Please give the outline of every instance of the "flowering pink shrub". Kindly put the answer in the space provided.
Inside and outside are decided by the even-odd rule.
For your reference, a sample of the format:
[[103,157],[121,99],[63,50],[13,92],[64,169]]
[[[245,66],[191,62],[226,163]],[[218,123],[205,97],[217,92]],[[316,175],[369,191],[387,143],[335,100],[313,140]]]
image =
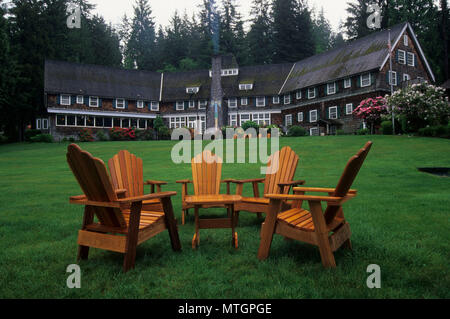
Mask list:
[[81,129],[79,133],[79,138],[80,142],[92,142],[94,141],[94,137],[92,132],[90,129],[86,128],[85,129]]
[[381,123],[381,116],[388,115],[389,111],[386,99],[380,96],[375,98],[369,98],[365,100],[361,101],[358,107],[353,111],[353,115],[364,120],[368,124],[369,124],[371,128],[371,132],[373,132],[374,125]]

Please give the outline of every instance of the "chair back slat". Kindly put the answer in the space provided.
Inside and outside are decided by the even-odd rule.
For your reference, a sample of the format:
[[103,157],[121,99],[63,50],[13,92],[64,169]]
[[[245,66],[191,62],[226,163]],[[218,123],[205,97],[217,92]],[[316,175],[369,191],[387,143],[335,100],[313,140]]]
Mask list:
[[[72,144],[68,146],[67,159],[69,166],[88,200],[99,202],[109,202],[116,201],[117,197],[112,184],[111,179],[102,160],[94,157],[89,153],[81,150],[79,146],[75,144]],[[126,223],[120,209],[114,208],[93,207],[94,212],[100,223],[105,226],[116,227],[126,227]]]
[[222,160],[219,156],[214,155],[209,151],[205,151],[193,158],[191,162],[192,168],[192,175],[193,179],[194,191],[195,195],[218,195],[220,191],[220,187],[222,164]]
[[127,197],[135,197],[144,195],[143,184],[143,164],[142,159],[137,157],[126,150],[121,150],[118,154],[114,155],[108,162],[109,169],[111,174],[111,179],[115,189],[127,189]]
[[[275,171],[268,171],[265,179],[264,194],[280,194],[280,189],[278,184],[284,182],[289,182],[293,180],[298,163],[299,158],[295,152],[288,146],[283,148],[279,151],[274,154],[269,158],[268,167],[272,167]],[[288,193],[290,188],[286,188],[281,191],[283,193]]]
[[[368,142],[355,156],[351,157],[347,164],[334,192],[332,196],[338,197],[342,197],[346,196],[358,174],[372,146],[373,142]],[[331,223],[334,219],[340,208],[339,206],[328,206],[325,212],[325,219],[327,223]]]

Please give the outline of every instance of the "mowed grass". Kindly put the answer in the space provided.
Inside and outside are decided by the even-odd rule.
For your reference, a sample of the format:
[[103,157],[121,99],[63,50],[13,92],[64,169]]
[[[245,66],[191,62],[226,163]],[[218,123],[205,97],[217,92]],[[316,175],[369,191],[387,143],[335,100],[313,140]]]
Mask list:
[[[178,226],[183,251],[177,254],[171,250],[168,233],[164,232],[138,247],[135,269],[125,274],[122,270],[123,255],[91,248],[89,260],[81,262],[81,289],[68,289],[66,267],[76,262],[77,233],[82,221],[83,207],[68,204],[69,196],[82,194],[67,164],[65,156],[67,144],[17,144],[0,146],[0,298],[450,298],[450,276],[449,272],[450,250],[450,179],[418,172],[417,167],[450,167],[450,141],[442,139],[373,136],[344,136],[281,139],[281,146],[290,145],[301,156],[295,179],[306,179],[307,186],[334,187],[349,157],[354,154],[371,138],[374,145],[353,187],[359,192],[356,198],[345,204],[344,212],[352,230],[353,251],[340,250],[335,254],[337,269],[323,269],[318,248],[298,242],[288,242],[275,235],[269,259],[261,263],[257,258],[261,220],[251,213],[241,212],[238,230],[239,250],[231,248],[231,230],[201,230],[200,248],[194,252],[190,247],[194,230],[192,213],[184,226]],[[114,142],[79,144],[85,149],[106,161],[120,150],[125,148],[144,159],[144,178],[169,181],[165,189],[179,192],[173,199],[176,217],[181,221],[181,187],[174,181],[191,177],[190,164],[174,165],[170,159],[171,149],[175,142]],[[224,164],[223,178],[260,178],[260,164]],[[382,289],[368,289],[366,285],[368,274],[366,270],[371,263],[381,266]],[[224,215],[223,209],[202,214]],[[245,192],[250,195],[250,186],[246,185]]]

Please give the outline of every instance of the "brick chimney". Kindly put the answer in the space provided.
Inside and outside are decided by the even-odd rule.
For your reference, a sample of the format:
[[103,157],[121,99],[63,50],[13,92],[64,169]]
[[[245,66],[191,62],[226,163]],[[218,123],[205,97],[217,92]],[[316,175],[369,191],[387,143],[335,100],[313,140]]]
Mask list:
[[219,130],[225,125],[224,120],[225,117],[223,103],[223,92],[221,82],[222,58],[219,54],[212,57],[212,70],[211,91],[211,95],[210,102],[207,109],[206,116],[206,123],[207,129],[216,127],[216,117],[217,119],[217,127]]

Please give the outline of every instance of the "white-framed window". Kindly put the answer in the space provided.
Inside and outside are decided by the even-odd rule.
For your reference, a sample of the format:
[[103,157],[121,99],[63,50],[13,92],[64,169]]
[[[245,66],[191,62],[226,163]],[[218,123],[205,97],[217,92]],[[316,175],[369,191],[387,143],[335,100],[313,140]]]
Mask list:
[[63,105],[67,106],[71,105],[71,96],[69,95],[61,95],[60,98],[60,104]]
[[344,80],[344,88],[350,88],[351,86],[351,78],[348,78]]
[[273,96],[273,104],[279,104],[280,102],[280,97],[278,96]]
[[84,97],[81,95],[77,95],[76,99],[76,103],[79,104],[84,104]]
[[311,128],[310,129],[310,136],[318,136],[320,135],[320,131],[319,128],[315,127]]
[[265,105],[265,97],[256,97],[256,106],[259,107],[264,107]]
[[244,91],[252,90],[253,88],[253,84],[239,84],[239,90],[244,90],[242,91],[246,90]]
[[309,119],[310,123],[312,123],[317,122],[318,118],[318,111],[316,110],[311,110],[309,113]]
[[144,119],[138,119],[137,124],[137,128],[140,129],[146,129],[147,127],[147,121]]
[[351,115],[353,112],[353,105],[352,103],[348,103],[347,105],[346,103],[346,115]]
[[270,125],[271,123],[271,118],[270,113],[253,113],[252,116],[252,121],[256,122],[258,125],[263,126]]
[[398,54],[397,52],[398,58],[398,62],[401,64],[406,64],[406,52],[403,50],[398,50]]
[[189,102],[189,108],[195,108],[195,103],[196,105],[195,101],[191,100]]
[[229,125],[233,127],[237,127],[238,126],[237,119],[237,114],[233,114],[229,115]]
[[151,111],[159,111],[159,102],[155,101],[151,101],[150,104]]
[[288,126],[292,126],[292,114],[287,114],[289,115],[285,115],[285,125]]
[[303,122],[304,120],[304,116],[303,112],[299,112],[298,115],[298,122]]
[[296,99],[298,100],[302,98],[302,91],[300,90],[299,89],[296,93]]
[[415,64],[415,55],[412,53],[408,52],[407,55],[407,65],[409,66],[413,66],[414,68]]
[[199,109],[206,109],[207,104],[207,100],[200,100],[199,103]]
[[185,110],[184,109],[184,101],[177,101],[176,104],[176,110],[179,111]]
[[409,46],[409,41],[408,36],[406,33],[403,37],[404,44],[405,46]]
[[81,127],[85,127],[86,125],[86,116],[81,115],[77,115],[76,118],[76,126]]
[[58,115],[60,114],[56,115],[56,126],[66,126],[66,116],[64,115]]
[[361,81],[361,87],[366,87],[371,85],[371,74],[369,73],[365,73],[367,74],[362,74],[360,79]]
[[171,117],[170,120],[170,128],[179,128],[186,127],[186,117]]
[[250,114],[240,114],[240,124],[241,126],[246,122],[250,121],[251,117],[250,119]]
[[144,101],[140,100],[138,100],[137,103],[137,108],[142,109],[144,108]]
[[238,75],[238,69],[225,69],[221,71],[221,75],[224,76],[229,76]]
[[389,71],[389,84],[395,86],[397,85],[397,72],[395,71]]
[[336,93],[336,82],[332,83],[328,83],[327,86],[327,95],[332,95]]
[[284,104],[286,105],[291,103],[291,96],[290,94],[286,94],[285,96],[284,94]]
[[229,99],[228,100],[228,107],[231,108],[236,108],[237,106],[237,98],[231,98]]
[[242,99],[241,97],[241,105],[243,106],[247,106],[248,104],[248,98],[247,97],[243,97]]
[[113,122],[112,118],[104,118],[104,127],[107,128],[112,128],[113,126]]
[[124,109],[125,107],[125,99],[116,99],[116,108],[120,109]]
[[187,87],[186,89],[186,93],[189,94],[195,94],[199,92],[199,87]]
[[403,74],[403,81],[409,81],[411,79],[409,74]]
[[329,119],[337,119],[338,117],[338,111],[337,106],[334,106],[329,108]]
[[97,97],[91,97],[93,96],[89,97],[89,106],[92,107],[99,107],[99,98]]
[[36,119],[36,129],[39,130],[47,130],[48,128],[48,119],[46,118],[38,118],[40,119]]
[[315,88],[309,88],[308,91],[308,99],[312,99],[316,97],[316,92]]

